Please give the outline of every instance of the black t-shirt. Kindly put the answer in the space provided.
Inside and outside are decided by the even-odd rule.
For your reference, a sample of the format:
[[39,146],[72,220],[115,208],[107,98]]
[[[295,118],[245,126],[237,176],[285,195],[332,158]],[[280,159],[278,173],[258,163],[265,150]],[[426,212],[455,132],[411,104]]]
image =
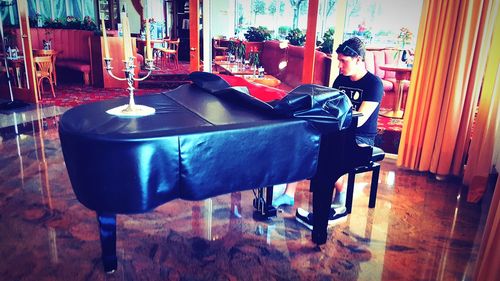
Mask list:
[[369,101],[378,102],[379,104],[375,110],[368,119],[362,126],[357,128],[356,135],[373,138],[377,135],[377,123],[380,104],[383,94],[383,85],[380,78],[369,72],[367,72],[362,78],[357,81],[353,81],[347,76],[340,74],[334,81],[333,87],[345,93],[350,99],[357,111],[363,101]]

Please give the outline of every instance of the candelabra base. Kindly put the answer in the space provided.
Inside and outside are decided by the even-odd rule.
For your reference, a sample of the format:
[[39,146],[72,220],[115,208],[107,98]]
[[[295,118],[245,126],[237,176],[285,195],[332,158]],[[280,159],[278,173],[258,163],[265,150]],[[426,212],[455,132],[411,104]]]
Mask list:
[[142,105],[131,105],[128,104],[120,106],[107,110],[106,113],[117,116],[122,117],[141,117],[150,115],[155,114],[155,109],[151,107]]

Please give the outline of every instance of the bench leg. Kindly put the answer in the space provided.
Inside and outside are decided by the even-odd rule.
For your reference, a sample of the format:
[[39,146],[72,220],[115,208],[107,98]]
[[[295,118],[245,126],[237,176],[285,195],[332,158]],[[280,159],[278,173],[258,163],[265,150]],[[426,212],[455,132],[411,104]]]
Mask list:
[[370,192],[369,204],[369,208],[374,208],[376,203],[376,199],[378,186],[378,182],[380,170],[380,164],[378,163],[374,163],[373,165],[373,169],[371,185]]
[[263,188],[258,188],[257,194],[253,201],[253,205],[255,209],[254,212],[253,217],[258,220],[267,220],[271,217],[277,217],[277,210],[272,204],[273,190],[273,186],[268,186],[266,189],[266,194],[264,199],[264,192]]
[[346,203],[346,210],[348,214],[350,214],[352,210],[353,197],[354,189],[355,178],[356,174],[355,172],[352,172],[348,174],[348,182],[347,186]]
[[102,256],[102,260],[104,267],[105,272],[109,273],[113,273],[117,268],[116,243],[116,214],[107,214],[97,213],[97,217],[99,224],[100,238],[101,242]]

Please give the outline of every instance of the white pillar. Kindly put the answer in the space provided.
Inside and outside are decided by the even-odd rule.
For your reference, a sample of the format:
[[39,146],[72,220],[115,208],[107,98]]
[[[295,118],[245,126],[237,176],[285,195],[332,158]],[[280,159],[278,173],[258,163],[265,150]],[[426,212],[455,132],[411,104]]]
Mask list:
[[212,45],[211,22],[211,0],[203,0],[203,9],[202,13],[203,15],[202,21],[203,35],[203,72],[212,72]]

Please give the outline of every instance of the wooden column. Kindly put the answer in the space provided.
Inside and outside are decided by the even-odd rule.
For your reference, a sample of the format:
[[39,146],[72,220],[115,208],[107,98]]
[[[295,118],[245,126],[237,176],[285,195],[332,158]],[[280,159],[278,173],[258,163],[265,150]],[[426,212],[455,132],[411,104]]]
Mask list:
[[37,86],[36,84],[35,71],[32,52],[30,30],[28,14],[28,9],[27,0],[18,0],[17,5],[20,28],[20,40],[23,44],[17,47],[23,52],[25,63],[25,73],[24,74],[27,81],[25,87],[18,88],[14,87],[12,88],[13,94],[14,99],[23,101],[27,102],[38,103]]
[[307,27],[305,48],[304,57],[303,71],[302,76],[302,83],[312,83],[313,81],[315,54],[316,32],[317,19],[318,15],[319,0],[309,0],[308,13]]
[[189,17],[190,39],[190,71],[198,71],[200,66],[199,35],[199,0],[189,0]]

